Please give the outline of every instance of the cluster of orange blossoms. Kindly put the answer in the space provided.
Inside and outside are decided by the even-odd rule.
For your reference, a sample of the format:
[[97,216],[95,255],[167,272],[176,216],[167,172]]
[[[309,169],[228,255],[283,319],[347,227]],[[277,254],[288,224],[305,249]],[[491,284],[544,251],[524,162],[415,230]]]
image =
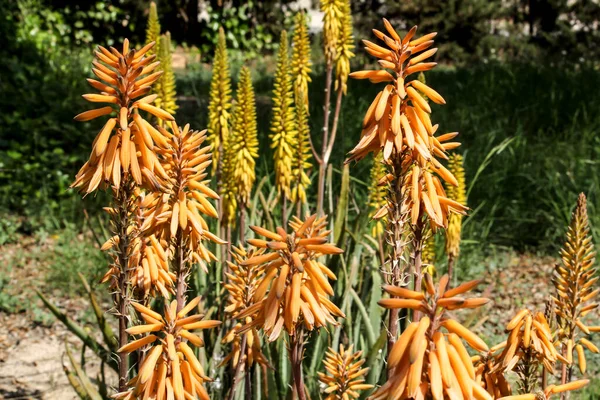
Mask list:
[[407,308],[424,313],[420,320],[410,323],[393,346],[388,358],[388,381],[373,394],[372,399],[425,399],[431,397],[436,400],[466,398],[464,399],[492,400],[491,395],[478,383],[471,357],[463,344],[462,339],[477,352],[488,352],[488,347],[480,338],[465,327],[446,315],[446,310],[451,310],[480,307],[490,301],[486,298],[465,298],[461,296],[475,287],[481,281],[470,281],[452,289],[448,289],[448,276],[444,275],[435,286],[430,275],[425,274],[425,292],[418,292],[405,288],[389,285],[384,286],[384,290],[395,298],[381,299],[379,304],[386,308]]
[[[84,95],[89,102],[110,104],[105,107],[84,112],[74,118],[80,122],[115,113],[105,124],[94,141],[90,158],[81,169],[72,185],[87,194],[101,187],[112,187],[115,205],[105,209],[111,216],[114,235],[102,246],[102,250],[113,250],[114,261],[101,281],[108,282],[117,293],[116,300],[119,310],[121,348],[117,351],[123,361],[126,354],[136,351],[140,354],[139,374],[126,384],[130,388],[116,395],[118,399],[150,398],[183,400],[189,398],[209,399],[203,383],[208,380],[190,345],[201,347],[204,340],[190,331],[212,328],[222,323],[218,321],[203,321],[201,315],[185,316],[199,304],[199,297],[185,305],[185,282],[194,261],[206,269],[205,264],[216,259],[203,243],[207,240],[220,244],[225,243],[211,232],[205,217],[217,217],[217,213],[210,201],[220,197],[208,187],[206,170],[211,161],[210,146],[204,146],[206,133],[190,130],[189,125],[181,129],[170,114],[152,104],[157,95],[147,95],[162,72],[153,72],[158,65],[154,56],[145,56],[155,43],[150,43],[138,51],[129,48],[129,42],[125,39],[122,50],[98,48],[92,71],[100,80],[88,79],[89,83],[101,93]],[[165,306],[164,316],[138,303],[131,303],[146,324],[125,328],[130,295],[145,303],[149,296],[162,295],[166,300],[174,293],[176,281],[178,285],[178,298]],[[162,122],[160,127],[144,118],[140,110],[151,114]],[[127,375],[127,362],[119,362],[121,380]],[[126,344],[128,335],[142,337]],[[174,272],[168,265],[173,262]],[[120,381],[121,390],[126,386]]]
[[211,380],[205,374],[204,370],[187,341],[198,347],[202,347],[204,343],[202,338],[192,332],[194,330],[209,329],[220,325],[221,321],[203,320],[203,316],[198,314],[186,317],[188,313],[198,306],[201,297],[197,297],[177,312],[177,300],[165,305],[165,317],[138,303],[132,303],[133,307],[138,311],[145,324],[128,328],[127,332],[132,335],[148,334],[122,347],[119,352],[129,353],[142,348],[146,350],[139,367],[138,375],[131,380],[127,385],[132,388],[116,395],[115,399],[131,400],[141,398],[169,399],[182,400],[190,398],[210,399],[203,383]]
[[249,239],[248,243],[258,248],[268,249],[265,253],[248,258],[240,265],[254,267],[262,264],[265,272],[253,296],[254,304],[235,317],[240,319],[252,316],[252,321],[240,328],[240,334],[255,327],[263,328],[269,341],[276,340],[284,328],[290,335],[294,335],[298,324],[303,324],[308,331],[324,326],[328,323],[337,324],[335,317],[343,317],[344,313],[327,297],[335,294],[327,278],[336,279],[336,275],[317,259],[321,256],[329,254],[341,254],[342,250],[327,242],[330,231],[326,229],[327,224],[326,217],[317,217],[315,213],[304,221],[296,218],[288,224],[292,230],[289,234],[280,227],[274,232],[255,226],[249,227],[257,234],[268,239]]
[[[260,284],[264,269],[264,265],[258,265],[252,266],[244,265],[244,261],[255,256],[260,256],[264,254],[264,249],[252,249],[248,251],[241,248],[233,247],[231,252],[234,262],[228,262],[230,270],[227,274],[227,282],[224,287],[230,292],[224,312],[235,316],[253,304],[254,295]],[[256,362],[264,366],[269,364],[261,349],[261,343],[258,331],[255,327],[243,334],[239,334],[238,330],[244,325],[252,322],[252,316],[247,316],[243,321],[235,324],[223,338],[223,343],[231,343],[232,347],[230,352],[221,363],[223,365],[231,361],[233,368],[237,367],[238,363],[246,357],[245,364],[250,367]],[[246,345],[245,354],[241,354],[242,335],[246,337]]]
[[[161,241],[154,235],[145,236],[137,235],[130,242],[127,251],[129,255],[128,262],[128,276],[129,284],[141,294],[141,297],[154,296],[158,290],[164,298],[168,298],[173,292],[173,288],[176,276],[169,268],[169,252],[167,243],[163,240]],[[119,268],[116,258],[100,282],[103,283],[110,282],[110,287],[115,288],[117,284],[116,278],[119,274]],[[116,235],[104,243],[101,249],[105,252],[118,245],[120,236]],[[144,195],[140,193],[137,198],[138,205],[141,209],[145,199],[153,195]],[[106,208],[111,214],[116,211]],[[134,227],[129,228],[133,231]]]
[[[439,178],[453,185],[457,185],[456,179],[435,157],[447,159],[446,151],[458,147],[460,143],[450,142],[458,133],[449,133],[435,137],[439,125],[432,124],[430,116],[431,108],[421,93],[438,105],[446,103],[439,93],[417,79],[407,80],[412,74],[432,69],[437,63],[424,61],[436,53],[437,49],[431,48],[435,32],[414,40],[416,27],[412,28],[402,39],[388,21],[384,19],[387,34],[375,29],[373,31],[387,48],[365,40],[363,42],[368,53],[378,58],[378,62],[385,69],[353,72],[350,76],[357,79],[369,79],[372,83],[388,82],[370,106],[363,120],[363,128],[360,141],[350,153],[349,160],[358,160],[370,153],[383,153],[383,161],[388,164],[397,164],[395,174],[382,177],[380,184],[384,184],[402,175],[407,195],[405,208],[411,211],[412,223],[416,224],[422,214],[422,206],[429,216],[433,227],[446,227],[448,214],[452,212],[464,213],[468,208],[447,197]],[[382,218],[387,212],[386,206],[376,214],[376,218]]]
[[[171,293],[175,276],[168,268],[168,259],[174,255],[171,249],[174,244],[186,249],[186,254],[182,257],[185,262],[193,260],[206,270],[206,263],[217,259],[203,242],[207,240],[220,244],[226,243],[210,231],[205,216],[217,217],[216,209],[208,200],[218,199],[218,195],[208,186],[207,175],[207,168],[211,163],[210,146],[202,146],[206,138],[205,132],[190,131],[188,124],[182,130],[172,121],[170,133],[162,127],[158,127],[167,145],[165,149],[157,150],[166,178],[161,181],[162,192],[142,193],[136,189],[137,214],[136,225],[129,228],[134,234],[127,251],[129,255],[129,283],[145,295],[153,294],[156,288],[165,298]],[[107,241],[101,249],[106,250],[118,246],[119,238],[118,234]],[[113,264],[102,280],[107,282],[117,275],[118,265]],[[107,208],[110,214],[116,214],[116,210]],[[179,239],[182,243],[174,243]],[[112,285],[116,285],[113,278]]]
[[566,363],[567,361],[563,356],[558,353],[553,343],[552,332],[550,327],[543,313],[539,312],[534,314],[530,311],[525,309],[516,314],[505,328],[509,335],[503,351],[499,356],[498,366],[507,371],[513,370],[514,368],[526,355],[532,357],[545,367],[549,371],[553,371],[555,362],[559,360]]
[[166,179],[166,174],[155,154],[155,146],[163,144],[164,139],[160,132],[139,113],[145,111],[164,121],[174,121],[173,116],[161,109],[150,104],[156,99],[157,95],[147,95],[162,72],[153,72],[160,63],[154,61],[156,56],[145,57],[146,53],[155,45],[151,43],[137,51],[129,48],[129,41],[125,39],[121,53],[113,47],[109,49],[99,46],[95,53],[92,70],[99,80],[87,79],[91,86],[99,91],[99,94],[84,94],[83,98],[94,103],[108,103],[108,106],[83,112],[74,118],[78,121],[88,121],[98,117],[115,113],[115,117],[110,118],[95,138],[89,160],[81,168],[72,186],[88,194],[96,189],[104,182],[110,183],[115,189],[120,187],[123,174],[131,174],[136,184],[158,189],[160,185],[156,175]]
[[318,372],[319,380],[327,386],[324,391],[327,395],[326,400],[348,400],[352,398],[359,398],[362,391],[370,389],[374,386],[365,382],[365,377],[370,368],[362,368],[365,360],[361,359],[362,351],[357,352],[353,352],[353,345],[346,349],[340,344],[338,352],[331,348],[328,349],[326,356],[323,362],[327,373]]
[[218,260],[214,254],[204,246],[203,241],[208,240],[218,244],[226,243],[210,231],[204,216],[217,218],[218,214],[214,206],[210,203],[209,199],[215,200],[219,198],[218,194],[210,189],[207,169],[211,162],[210,146],[203,146],[206,139],[206,131],[192,131],[187,124],[182,130],[173,122],[170,127],[171,133],[163,128],[159,128],[168,140],[168,150],[160,151],[168,174],[165,193],[155,193],[148,201],[143,219],[142,231],[154,234],[170,243],[182,240],[181,247],[190,250],[184,259],[196,261],[206,270],[205,263]]

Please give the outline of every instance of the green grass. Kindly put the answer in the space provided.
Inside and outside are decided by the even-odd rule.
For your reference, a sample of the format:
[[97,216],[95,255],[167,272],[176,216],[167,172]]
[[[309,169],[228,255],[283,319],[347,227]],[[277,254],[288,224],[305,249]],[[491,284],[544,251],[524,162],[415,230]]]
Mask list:
[[57,236],[56,242],[51,252],[48,253],[48,271],[45,277],[46,284],[50,289],[71,295],[75,294],[83,295],[84,293],[78,273],[82,273],[89,282],[97,282],[103,276],[106,271],[107,259],[105,254],[99,250],[90,237],[80,234],[72,227],[61,231]]

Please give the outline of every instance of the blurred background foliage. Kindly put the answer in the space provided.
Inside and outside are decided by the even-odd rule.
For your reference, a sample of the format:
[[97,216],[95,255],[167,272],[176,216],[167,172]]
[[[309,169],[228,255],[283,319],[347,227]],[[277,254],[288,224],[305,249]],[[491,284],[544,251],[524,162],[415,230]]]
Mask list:
[[[459,130],[466,164],[471,216],[465,221],[466,242],[553,252],[559,244],[578,192],[587,192],[594,226],[600,229],[600,167],[600,118],[597,108],[600,103],[598,62],[600,5],[592,0],[569,1],[565,0],[415,0],[399,2],[371,0],[352,1],[357,27],[356,38],[371,38],[370,28],[379,27],[382,14],[404,29],[418,23],[422,32],[438,31],[439,55],[436,60],[443,65],[428,75],[428,80],[449,102],[434,113],[443,131]],[[96,1],[54,0],[1,0],[0,35],[5,39],[0,47],[0,201],[0,237],[10,238],[15,231],[29,233],[41,229],[51,230],[82,222],[82,207],[94,215],[104,200],[90,197],[83,202],[68,186],[85,157],[98,126],[93,123],[73,123],[73,115],[87,108],[80,96],[87,91],[84,77],[90,76],[92,44],[115,44],[127,36],[135,43],[143,43],[148,4],[145,0]],[[261,149],[268,149],[268,127],[274,61],[271,56],[281,29],[288,29],[299,4],[291,1],[157,0],[162,30],[170,32],[179,52],[185,56],[184,67],[177,68],[178,119],[199,128],[206,127],[211,59],[219,25],[225,28],[234,78],[243,62],[251,67],[256,88]],[[373,86],[352,80],[343,105],[339,141],[332,156],[334,192],[339,188],[341,163],[360,132],[361,119],[375,90]],[[312,132],[319,132],[322,116],[322,55],[316,34],[313,40],[314,72],[310,105]],[[352,171],[352,212],[361,213],[360,205],[366,203],[369,172],[368,165],[360,164]],[[267,175],[270,170],[270,157],[259,159],[257,176]],[[353,70],[372,62],[361,49],[353,63]],[[317,19],[310,26],[321,26]]]

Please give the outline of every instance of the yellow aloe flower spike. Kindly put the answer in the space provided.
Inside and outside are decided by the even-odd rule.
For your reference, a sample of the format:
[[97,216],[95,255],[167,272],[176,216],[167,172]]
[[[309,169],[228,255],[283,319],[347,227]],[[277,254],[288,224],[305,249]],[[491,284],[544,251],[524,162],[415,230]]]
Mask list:
[[296,203],[307,204],[306,192],[308,187],[311,183],[308,173],[312,167],[312,163],[310,161],[312,157],[312,151],[310,145],[310,132],[307,108],[302,105],[305,94],[301,92],[297,102],[296,110],[297,118],[297,145],[294,151],[294,157],[292,161],[292,174],[293,178],[291,194],[291,200]]
[[191,311],[197,308],[201,298],[197,297],[177,311],[177,300],[165,304],[163,315],[148,308],[138,303],[131,303],[145,324],[130,327],[126,331],[132,336],[142,336],[120,348],[119,352],[130,353],[139,349],[146,349],[145,356],[140,364],[137,375],[128,382],[129,389],[115,395],[114,399],[132,400],[148,396],[148,398],[173,398],[177,399],[194,398],[209,400],[209,395],[203,383],[212,381],[205,373],[204,369],[194,352],[194,347],[199,348],[204,346],[203,338],[192,331],[210,329],[220,326],[222,321],[210,320],[204,320],[201,314],[187,316]]
[[153,48],[148,51],[147,56],[158,55],[160,50],[160,43],[161,27],[158,15],[156,3],[153,0],[150,4],[146,29],[146,40],[145,45],[153,42],[157,44]]
[[308,34],[308,29],[306,19],[304,12],[298,12],[295,18],[294,31],[292,39],[292,51],[291,70],[293,81],[296,107],[303,103],[307,113],[309,101],[308,94],[308,84],[311,80],[310,74],[312,70],[311,53],[310,42]]
[[273,114],[271,122],[271,147],[274,151],[275,178],[278,193],[289,199],[291,198],[292,158],[295,149],[297,145],[297,133],[296,118],[293,103],[293,98],[292,79],[290,73],[287,32],[282,30],[277,60],[273,96]]
[[324,49],[325,55],[329,63],[336,59],[337,42],[342,28],[343,15],[344,15],[343,11],[345,0],[320,0],[320,7],[323,14],[323,27]]
[[248,205],[255,180],[255,161],[258,157],[258,144],[255,97],[250,70],[245,66],[241,69],[237,92],[236,105],[233,111],[232,122],[232,127],[230,138],[227,142],[223,162],[223,217],[227,223],[231,225],[235,222],[238,203],[244,206]]
[[153,72],[160,63],[154,62],[155,56],[146,57],[147,51],[154,46],[153,41],[137,51],[129,46],[129,42],[126,38],[121,52],[114,48],[109,49],[99,46],[95,52],[92,71],[99,80],[88,79],[89,84],[101,94],[83,94],[85,99],[92,103],[105,103],[107,106],[83,112],[74,118],[78,121],[86,121],[104,116],[111,115],[95,139],[90,157],[80,170],[71,186],[89,194],[104,183],[118,189],[122,184],[133,180],[138,187],[142,185],[155,190],[161,189],[159,164],[156,151],[166,143],[164,137],[142,116],[142,111],[165,121],[174,121],[173,115],[152,104],[157,95],[148,95],[153,85],[160,76],[161,72]]
[[355,56],[354,51],[355,46],[354,43],[351,7],[350,0],[344,0],[341,9],[342,14],[341,25],[336,43],[336,70],[335,91],[341,86],[343,94],[347,94],[347,80],[350,73],[350,59]]
[[468,298],[461,296],[480,284],[479,280],[467,282],[452,289],[448,289],[448,275],[442,276],[436,286],[430,275],[425,274],[425,292],[416,291],[393,285],[384,285],[383,290],[395,297],[379,300],[379,305],[388,309],[407,308],[424,313],[420,320],[410,323],[393,346],[388,357],[388,381],[371,396],[375,399],[413,398],[431,398],[435,399],[454,398],[460,393],[465,398],[492,398],[488,396],[479,397],[480,392],[485,392],[476,380],[473,362],[463,342],[464,341],[477,352],[488,352],[489,349],[485,342],[467,328],[445,313],[450,310],[477,308],[490,302],[488,298]]
[[[171,45],[170,33],[168,32],[160,37],[160,45],[158,55],[158,59],[161,64],[163,73],[157,82],[155,93],[158,95],[155,104],[171,114],[175,114],[178,107],[176,103],[176,82],[172,66]],[[159,124],[161,124],[161,120],[159,120]]]
[[388,190],[387,185],[380,182],[381,177],[386,175],[386,167],[382,159],[382,155],[378,154],[374,158],[370,174],[370,181],[368,202],[370,210],[369,217],[373,219],[373,225],[371,233],[373,237],[377,237],[384,233],[385,229],[386,220],[385,216],[378,216],[382,209],[385,211],[387,207],[387,194]]
[[262,328],[266,334],[266,339],[272,342],[276,340],[284,329],[290,335],[295,335],[297,326],[309,331],[322,327],[329,323],[337,325],[336,317],[344,317],[343,312],[328,298],[335,293],[328,279],[336,279],[335,274],[319,261],[319,257],[330,254],[340,254],[344,251],[327,242],[328,231],[326,217],[319,218],[314,214],[303,221],[295,217],[289,224],[291,229],[289,233],[279,227],[275,233],[255,225],[250,227],[257,235],[265,237],[266,240],[252,239],[247,242],[258,248],[269,249],[263,254],[254,256],[242,262],[241,266],[253,266],[264,265],[265,274],[254,294],[254,304],[235,317],[240,319],[255,315],[253,319],[242,327],[239,332],[247,332],[255,327]]
[[[449,156],[448,166],[448,170],[456,179],[458,185],[456,186],[446,183],[446,193],[448,198],[464,206],[467,206],[466,195],[466,186],[465,173],[463,165],[463,157],[459,154],[453,154]],[[446,252],[448,256],[449,273],[452,277],[452,268],[460,252],[460,247],[462,224],[463,215],[459,213],[452,213],[449,217],[448,227],[445,232],[446,238]]]
[[[244,261],[250,258],[263,255],[266,249],[252,249],[247,251],[240,247],[232,247],[233,262],[227,262],[230,268],[225,286],[229,294],[225,311],[229,315],[233,317],[252,305],[254,294],[258,289],[264,273],[264,265],[253,266],[243,265]],[[254,328],[243,334],[238,334],[238,329],[253,320],[256,315],[250,315],[241,321],[237,322],[228,333],[224,335],[222,342],[231,344],[231,351],[222,361],[221,366],[230,362],[234,370],[240,361],[244,361],[246,372],[255,363],[268,366],[269,364],[261,349],[261,341],[258,331]]]
[[[562,263],[555,266],[553,277],[553,282],[556,292],[553,297],[555,306],[558,340],[568,359],[573,361],[573,353],[577,354],[579,370],[582,375],[586,372],[586,362],[584,348],[594,353],[599,353],[599,348],[585,337],[592,332],[600,332],[600,326],[589,326],[583,321],[587,315],[598,308],[599,304],[595,301],[600,290],[595,287],[598,279],[596,272],[594,244],[592,240],[587,212],[587,200],[585,195],[581,192],[567,232],[567,240],[560,253]],[[566,383],[567,377],[572,375],[572,365],[567,370],[563,369],[563,379],[562,383]]]
[[338,353],[333,348],[329,348],[323,361],[327,373],[318,372],[319,381],[326,386],[325,393],[328,394],[325,400],[347,400],[351,398],[359,398],[362,391],[373,388],[373,385],[365,383],[365,377],[370,368],[361,368],[366,360],[361,358],[363,351],[353,352],[353,345],[346,349],[340,344]]
[[229,65],[227,53],[225,33],[221,26],[219,32],[218,41],[213,61],[213,74],[211,80],[210,93],[208,135],[209,141],[213,148],[213,174],[218,172],[221,160],[220,159],[226,141],[229,134],[230,115],[229,110],[231,107],[231,82]]
[[422,263],[423,271],[434,277],[436,272],[435,263],[436,261],[435,235],[430,228],[426,228],[424,234],[425,239],[422,252]]

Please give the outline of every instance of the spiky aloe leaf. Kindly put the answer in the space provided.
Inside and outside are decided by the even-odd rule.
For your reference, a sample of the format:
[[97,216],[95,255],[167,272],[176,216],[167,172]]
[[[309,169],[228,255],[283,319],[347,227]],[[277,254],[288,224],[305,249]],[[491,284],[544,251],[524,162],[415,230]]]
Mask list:
[[112,368],[116,371],[118,370],[117,362],[111,357],[112,353],[101,344],[93,338],[78,324],[61,311],[44,296],[41,292],[36,289],[37,294],[44,304],[55,317],[64,324],[67,329],[80,338],[80,340]]
[[104,312],[98,303],[95,295],[84,276],[80,272],[79,275],[80,279],[82,282],[85,290],[88,295],[91,305],[97,320],[98,326],[103,335],[104,341],[111,351],[116,352],[118,345],[117,339],[112,329],[106,320]]
[[63,365],[63,370],[68,379],[69,383],[80,399],[84,400],[88,400],[88,395],[78,378],[76,374],[65,365]]
[[377,339],[375,335],[375,332],[370,319],[366,308],[364,304],[354,289],[351,289],[350,293],[358,308],[363,320],[364,325],[367,338],[368,346],[370,348],[375,344]]
[[345,164],[343,168],[342,177],[342,181],[340,193],[337,206],[337,213],[334,226],[334,242],[339,245],[343,237],[343,233],[345,229],[347,215],[349,192],[350,181],[349,164]]
[[102,396],[98,392],[93,385],[86,374],[81,367],[75,360],[68,346],[67,342],[65,342],[66,353],[71,365],[74,370],[78,380],[81,385],[79,387],[85,395],[82,397],[79,391],[77,393],[82,399],[91,400],[103,400]]

